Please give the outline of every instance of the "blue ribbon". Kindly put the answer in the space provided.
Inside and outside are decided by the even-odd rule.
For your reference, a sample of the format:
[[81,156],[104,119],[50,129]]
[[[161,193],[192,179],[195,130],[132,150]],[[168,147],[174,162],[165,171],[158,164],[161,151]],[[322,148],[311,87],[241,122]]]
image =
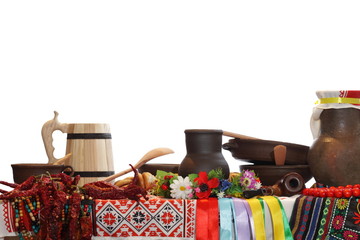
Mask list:
[[236,222],[235,217],[236,219],[235,205],[233,199],[230,201],[231,205],[232,215],[233,221],[233,225],[235,225],[233,229],[234,231],[235,239],[238,239],[238,231],[236,229]]
[[233,238],[233,216],[232,203],[232,199],[228,198],[220,198],[218,201],[219,205],[220,219],[220,240],[232,240]]

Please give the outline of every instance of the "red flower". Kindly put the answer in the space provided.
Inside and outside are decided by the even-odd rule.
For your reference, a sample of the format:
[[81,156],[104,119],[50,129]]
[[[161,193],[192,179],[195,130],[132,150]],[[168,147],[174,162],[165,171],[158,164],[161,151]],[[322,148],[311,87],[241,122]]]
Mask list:
[[353,217],[353,219],[357,220],[353,223],[358,224],[360,223],[360,214],[355,212],[354,211],[355,217]]
[[358,238],[358,234],[352,231],[348,230],[343,233],[343,237],[347,240],[357,240]]
[[220,182],[218,178],[213,178],[209,180],[206,172],[200,172],[197,178],[194,179],[194,183],[195,181],[198,185],[199,191],[196,191],[196,196],[199,198],[208,198],[210,195],[213,188],[217,188],[218,187]]
[[341,229],[344,221],[344,218],[340,215],[336,215],[338,216],[335,216],[333,220],[332,225],[334,229],[339,230]]

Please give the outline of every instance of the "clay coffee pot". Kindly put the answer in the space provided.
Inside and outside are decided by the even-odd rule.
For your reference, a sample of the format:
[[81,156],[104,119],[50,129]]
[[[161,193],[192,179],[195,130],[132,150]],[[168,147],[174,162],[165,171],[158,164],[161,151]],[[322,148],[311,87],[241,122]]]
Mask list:
[[316,182],[331,186],[340,186],[360,184],[360,110],[355,107],[347,107],[345,108],[327,108],[321,109],[320,115],[317,116],[319,122],[317,135],[312,145],[309,150],[308,157],[308,161],[312,173],[316,181]]
[[189,129],[185,130],[186,140],[186,145],[187,153],[185,157],[181,163],[178,170],[178,175],[185,177],[190,174],[194,173],[198,173],[202,171],[208,172],[216,169],[221,168],[225,178],[228,178],[229,174],[229,167],[221,151],[222,149],[222,138],[223,132],[222,130],[202,129]]

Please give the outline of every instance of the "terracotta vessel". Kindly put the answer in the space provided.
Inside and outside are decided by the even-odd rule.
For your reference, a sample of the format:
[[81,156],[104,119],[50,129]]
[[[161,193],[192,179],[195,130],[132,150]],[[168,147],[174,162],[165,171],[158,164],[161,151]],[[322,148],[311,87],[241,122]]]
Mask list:
[[315,140],[310,148],[308,155],[308,162],[315,180],[319,183],[331,186],[336,186],[360,183],[360,110],[353,108],[342,108],[338,109],[324,109],[320,116],[320,122],[319,135]]
[[222,130],[200,129],[189,129],[185,130],[186,140],[186,145],[187,153],[185,157],[181,163],[178,171],[179,175],[184,177],[192,173],[198,173],[202,171],[208,172],[214,169],[221,168],[226,178],[228,178],[229,174],[229,167],[221,151],[222,147]]
[[277,145],[282,145],[286,146],[287,150],[285,165],[302,165],[307,164],[307,156],[309,148],[308,146],[284,142],[268,140],[254,139],[245,139],[235,138],[229,140],[228,143],[223,144],[223,149],[230,151],[235,159],[239,159],[247,162],[251,162],[255,164],[260,164],[264,165],[268,164],[271,165],[275,164],[274,149]]
[[13,164],[11,165],[13,170],[13,176],[14,182],[19,184],[23,182],[31,176],[37,176],[43,174],[57,174],[63,172],[64,172],[66,169],[71,177],[74,173],[73,169],[71,166],[67,165],[52,165],[48,164],[30,163],[21,163],[17,164]]

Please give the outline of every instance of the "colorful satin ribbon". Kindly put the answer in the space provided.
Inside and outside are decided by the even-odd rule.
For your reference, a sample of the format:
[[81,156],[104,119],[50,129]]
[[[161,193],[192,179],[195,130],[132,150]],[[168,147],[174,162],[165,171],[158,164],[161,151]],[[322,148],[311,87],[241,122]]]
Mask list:
[[293,240],[293,238],[286,214],[281,202],[277,197],[269,196],[264,196],[262,197],[249,199],[231,198],[225,198],[219,199],[215,198],[203,199],[198,199],[197,204],[196,233],[196,240],[216,240],[220,238],[220,240],[242,239],[247,240],[255,239],[258,240],[266,240],[265,221],[265,211],[264,205],[266,204],[270,212],[273,229],[273,240]]
[[264,196],[259,198],[248,199],[246,200],[249,205],[252,212],[253,219],[254,225],[255,235],[252,239],[261,240],[265,240],[266,238],[265,224],[265,220],[264,201],[268,207],[271,217],[273,229],[273,239],[278,240],[293,240],[293,238],[287,217],[284,209],[279,199],[275,197],[271,196]]
[[263,201],[264,199],[270,211],[270,213],[273,225],[273,233],[274,239],[284,240],[284,225],[283,221],[282,212],[279,204],[276,198],[272,197],[268,196],[270,197],[262,197]]
[[292,234],[291,229],[289,222],[289,219],[288,219],[284,208],[281,202],[278,198],[276,198],[280,206],[282,213],[283,220],[284,226],[284,231],[285,239],[288,240],[292,240],[294,239]]
[[234,226],[233,221],[232,199],[228,198],[220,198],[218,201],[219,205],[220,215],[220,240],[229,240],[233,239],[233,235],[235,234],[233,230]]
[[235,218],[236,214],[235,211],[235,207],[233,199],[231,199],[230,204],[231,202],[232,217],[233,215],[232,220],[232,224],[233,228],[232,229],[234,233],[233,236],[234,234],[234,238],[231,239],[238,239],[238,235],[236,230],[236,226],[235,223],[236,225]]
[[248,199],[246,200],[249,205],[252,212],[252,216],[254,224],[255,235],[255,239],[258,240],[266,240],[265,225],[264,212],[262,200],[260,199],[252,198],[254,199]]
[[251,226],[252,222],[252,215],[250,209],[246,200],[238,198],[233,198],[234,212],[234,218],[236,234],[236,239],[249,240],[253,239],[252,236]]
[[338,103],[357,104],[360,104],[360,98],[345,98],[333,97],[331,98],[322,98],[315,102],[317,103],[314,104],[321,104]]
[[209,198],[207,199],[201,199],[197,200],[197,206],[196,229],[196,240],[219,240],[219,215],[218,198]]
[[289,224],[287,217],[280,200],[278,198],[271,196],[265,196],[260,198],[264,200],[268,207],[271,215],[273,230],[273,239],[280,240],[292,240],[293,238]]

